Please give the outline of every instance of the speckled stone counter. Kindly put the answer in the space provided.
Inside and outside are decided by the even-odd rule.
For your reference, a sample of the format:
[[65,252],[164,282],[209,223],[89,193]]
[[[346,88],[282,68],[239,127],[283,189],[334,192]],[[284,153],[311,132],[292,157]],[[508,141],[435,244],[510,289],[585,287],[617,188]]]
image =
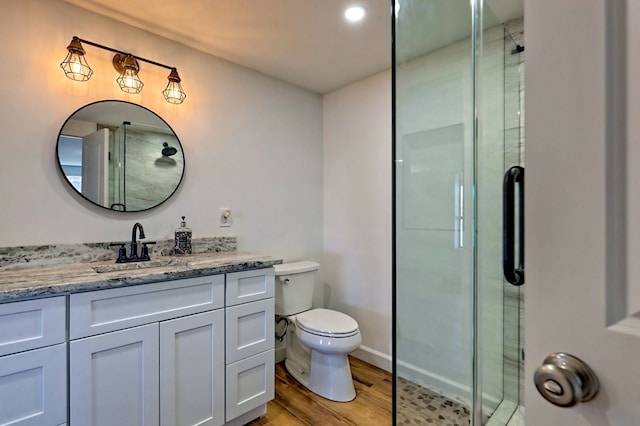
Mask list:
[[[5,263],[0,269],[0,303],[24,299],[151,283],[172,280],[270,267],[283,261],[269,256],[231,251],[198,253],[185,256],[151,256],[152,261],[121,264],[115,264],[115,258],[107,260],[78,262],[76,258],[70,255],[69,259],[76,259],[76,263],[63,263],[66,258],[60,254],[54,264],[38,263]],[[96,258],[85,256],[91,259]]]
[[[113,260],[117,259],[118,247],[111,247],[112,243],[123,244],[129,249],[130,241],[119,241],[117,242],[83,243],[73,244],[54,244],[38,246],[28,246],[0,247],[0,271],[10,269],[39,266],[94,262]],[[197,238],[192,240],[193,254],[198,254],[228,252],[235,252],[237,248],[236,237],[212,237],[210,238]],[[160,240],[148,247],[149,253],[151,258],[170,256],[174,255],[173,240]],[[148,242],[147,239],[140,242]]]

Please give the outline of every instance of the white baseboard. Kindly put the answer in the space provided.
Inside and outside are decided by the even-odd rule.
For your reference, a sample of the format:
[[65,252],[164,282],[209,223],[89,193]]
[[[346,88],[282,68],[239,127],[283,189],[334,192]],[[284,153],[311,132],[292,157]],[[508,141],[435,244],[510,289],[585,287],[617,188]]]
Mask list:
[[378,351],[373,349],[366,346],[360,346],[357,350],[351,353],[350,355],[384,370],[390,372],[392,371],[392,360],[391,356]]

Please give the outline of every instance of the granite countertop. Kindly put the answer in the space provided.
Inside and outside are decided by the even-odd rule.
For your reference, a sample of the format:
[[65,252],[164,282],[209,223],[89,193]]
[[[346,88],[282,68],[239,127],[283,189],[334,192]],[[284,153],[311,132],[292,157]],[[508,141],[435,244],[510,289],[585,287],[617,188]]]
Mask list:
[[152,261],[123,264],[115,264],[113,260],[97,262],[60,264],[61,265],[19,266],[0,270],[0,303],[22,299],[39,297],[127,286],[232,272],[270,267],[283,261],[269,256],[232,251],[227,252],[198,254],[183,256],[152,257]]

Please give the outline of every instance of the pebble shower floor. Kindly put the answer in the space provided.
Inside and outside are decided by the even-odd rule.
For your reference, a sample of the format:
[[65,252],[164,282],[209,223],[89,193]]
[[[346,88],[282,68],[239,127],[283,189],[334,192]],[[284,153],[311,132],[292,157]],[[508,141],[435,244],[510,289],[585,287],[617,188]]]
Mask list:
[[399,377],[397,384],[397,390],[398,394],[396,398],[397,408],[397,425],[427,425],[450,426],[468,426],[470,422],[470,411],[468,407],[459,402],[453,401],[435,392],[420,386],[403,378]]

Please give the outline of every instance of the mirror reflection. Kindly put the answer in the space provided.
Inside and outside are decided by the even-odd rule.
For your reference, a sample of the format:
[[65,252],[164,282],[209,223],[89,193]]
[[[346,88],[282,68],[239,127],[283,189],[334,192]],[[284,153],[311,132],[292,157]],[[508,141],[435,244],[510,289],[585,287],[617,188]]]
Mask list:
[[168,124],[158,115],[143,107],[129,102],[112,100],[93,103],[80,108],[67,119],[60,130],[57,145],[57,157],[59,166],[68,183],[84,198],[99,206],[116,211],[141,211],[155,207],[168,199],[178,188],[184,173],[184,153],[178,137]]

